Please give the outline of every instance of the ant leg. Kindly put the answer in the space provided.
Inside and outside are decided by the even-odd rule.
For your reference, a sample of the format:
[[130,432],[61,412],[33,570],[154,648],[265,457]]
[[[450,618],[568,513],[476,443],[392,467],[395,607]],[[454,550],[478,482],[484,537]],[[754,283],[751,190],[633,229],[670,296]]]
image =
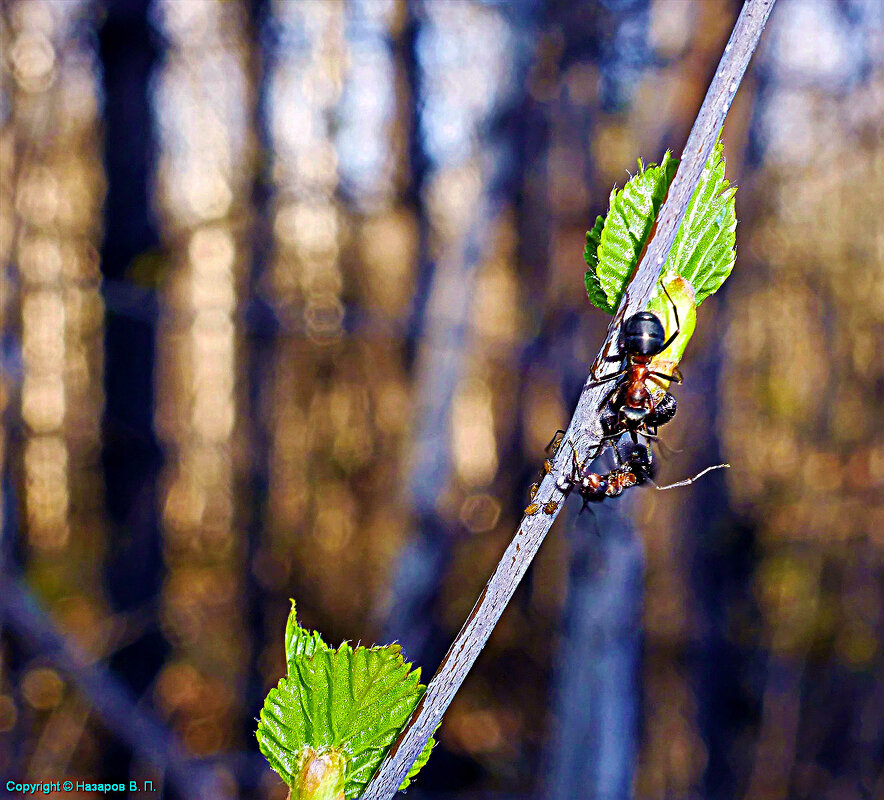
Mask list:
[[577,454],[577,450],[570,438],[568,442],[572,449],[572,471],[569,477],[572,484],[576,482],[581,466]]
[[615,446],[607,443],[611,441],[617,442],[615,441],[623,435],[624,431],[621,430],[608,434],[602,436],[597,444],[597,448],[593,454],[587,460],[590,462],[599,456],[607,446]]
[[556,487],[559,492],[566,496],[572,491],[577,480],[581,465],[578,459],[576,447],[574,446],[573,442],[569,437],[568,442],[572,449],[572,467],[569,475],[560,475],[556,480]]
[[668,459],[669,458],[676,454],[684,452],[683,448],[675,448],[667,444],[661,439],[657,439],[657,443],[661,456]]
[[[563,438],[566,431],[559,428],[544,449],[544,451],[548,453],[553,444],[559,436],[560,433]],[[561,438],[555,448],[556,452],[561,445]]]
[[598,406],[599,410],[605,407],[611,401],[615,394],[616,394],[623,384],[622,383],[618,383],[607,393],[603,399],[602,403]]
[[[612,355],[604,356],[601,360],[608,363],[617,362],[623,362],[624,358],[623,354],[616,354]],[[595,379],[595,370],[593,369],[591,373],[592,378]]]
[[660,379],[676,383],[682,383],[683,378],[680,372],[676,368],[671,376],[666,374],[654,371],[649,371],[648,375],[653,379],[655,383],[661,384]]
[[661,287],[672,305],[674,313],[676,326],[676,330],[663,345],[660,351],[661,352],[665,351],[676,339],[680,331],[680,322],[679,320],[677,306],[666,289],[665,284],[664,285],[661,280]]
[[669,449],[659,437],[656,433],[651,433],[646,429],[641,432],[641,434],[647,441],[647,446],[649,451],[652,449],[650,445],[656,441],[661,450],[661,454],[665,457],[669,457],[662,451]]
[[617,354],[609,355],[603,357],[602,360],[604,362],[608,362],[609,363],[619,361],[623,361],[624,356],[621,352]]
[[708,467],[693,477],[671,484],[664,486],[653,484],[657,490],[666,490],[690,485],[709,472],[719,469],[730,468],[729,463],[724,463]]
[[586,384],[586,388],[590,388],[601,385],[605,383],[620,377],[628,372],[628,368],[625,368],[612,374],[588,383]]

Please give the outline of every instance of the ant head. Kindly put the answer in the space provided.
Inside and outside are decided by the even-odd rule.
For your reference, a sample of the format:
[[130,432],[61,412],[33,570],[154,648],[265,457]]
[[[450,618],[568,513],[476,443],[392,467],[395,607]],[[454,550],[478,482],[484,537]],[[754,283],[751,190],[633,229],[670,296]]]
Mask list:
[[642,423],[650,411],[645,406],[635,407],[625,405],[620,410],[619,415],[623,424],[630,428],[634,428]]
[[623,349],[631,355],[652,356],[659,354],[666,340],[664,326],[656,315],[647,311],[635,313],[626,320],[623,327]]

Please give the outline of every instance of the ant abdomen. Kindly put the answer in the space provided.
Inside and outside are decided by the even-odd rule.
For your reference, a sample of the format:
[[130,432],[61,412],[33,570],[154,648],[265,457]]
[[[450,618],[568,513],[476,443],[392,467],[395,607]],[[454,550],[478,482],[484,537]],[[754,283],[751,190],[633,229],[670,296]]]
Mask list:
[[655,427],[662,425],[674,418],[677,408],[676,398],[669,392],[665,392],[661,399],[657,401],[653,409],[645,420],[645,424]]

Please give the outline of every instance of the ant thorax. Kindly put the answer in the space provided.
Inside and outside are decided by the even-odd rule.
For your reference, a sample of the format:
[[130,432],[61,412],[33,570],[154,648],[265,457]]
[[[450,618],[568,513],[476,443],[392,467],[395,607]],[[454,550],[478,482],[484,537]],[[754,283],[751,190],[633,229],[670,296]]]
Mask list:
[[643,378],[639,378],[628,382],[624,400],[627,405],[635,408],[647,405],[650,400],[651,394]]

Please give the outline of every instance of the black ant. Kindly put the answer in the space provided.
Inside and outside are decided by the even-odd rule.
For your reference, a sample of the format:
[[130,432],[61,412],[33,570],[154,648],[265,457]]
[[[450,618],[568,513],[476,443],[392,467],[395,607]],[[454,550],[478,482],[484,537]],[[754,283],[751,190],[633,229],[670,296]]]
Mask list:
[[[586,466],[588,462],[579,462],[573,442],[569,440],[572,450],[572,466],[570,474],[560,476],[556,482],[556,489],[567,498],[572,490],[577,490],[583,501],[582,512],[590,502],[600,502],[606,498],[620,496],[626,488],[651,483],[657,490],[662,491],[689,485],[712,470],[730,467],[728,463],[709,466],[693,477],[664,486],[658,486],[652,478],[656,470],[651,449],[643,444],[628,442],[614,448],[618,464],[607,473],[591,473]],[[551,500],[544,504],[533,502],[539,488],[539,483],[533,483],[529,491],[530,503],[523,512],[527,516],[535,515],[541,510],[546,514],[553,514],[559,506],[559,501]],[[565,431],[558,430],[545,450],[552,456],[544,461],[544,475],[551,473],[553,459],[564,439]]]
[[638,312],[624,321],[619,340],[621,354],[613,358],[617,360],[625,360],[625,365],[617,372],[593,382],[588,386],[596,386],[615,380],[615,384],[600,405],[600,409],[607,407],[600,420],[604,432],[595,456],[611,441],[617,439],[624,433],[629,432],[635,445],[640,434],[650,439],[656,438],[658,427],[675,417],[677,406],[675,397],[667,391],[657,401],[648,385],[650,381],[662,385],[664,381],[680,383],[683,378],[676,368],[671,376],[652,370],[648,366],[652,359],[664,351],[674,342],[680,331],[677,307],[664,286],[663,291],[673,305],[676,329],[667,340],[662,322],[654,313],[647,311]]

